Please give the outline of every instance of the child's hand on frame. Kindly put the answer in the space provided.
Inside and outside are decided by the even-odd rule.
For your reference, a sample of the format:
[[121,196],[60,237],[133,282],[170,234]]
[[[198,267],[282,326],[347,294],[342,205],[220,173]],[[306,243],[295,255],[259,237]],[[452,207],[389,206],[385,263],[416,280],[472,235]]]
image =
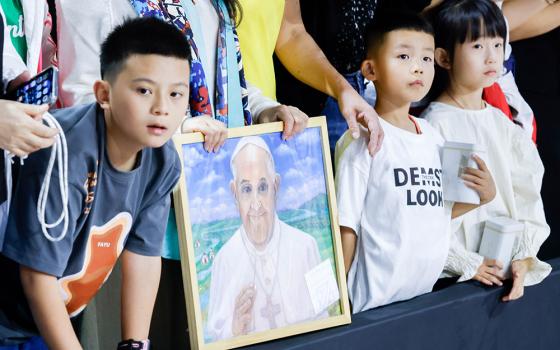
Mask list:
[[513,261],[511,265],[512,274],[513,282],[512,288],[508,295],[504,296],[502,299],[503,302],[512,301],[518,299],[522,297],[524,293],[524,283],[525,277],[531,266],[532,262],[532,258],[525,258],[527,259],[517,260]]
[[472,278],[486,285],[490,286],[494,285],[502,286],[502,281],[504,278],[501,272],[503,265],[500,261],[493,259],[484,258],[483,263],[479,267],[476,275]]
[[480,205],[483,205],[493,200],[496,194],[496,190],[493,178],[488,168],[483,160],[473,153],[472,158],[476,162],[478,169],[468,167],[464,169],[462,177],[466,186],[474,190],[479,194],[480,200]]
[[227,126],[222,122],[208,115],[201,115],[203,116],[191,117],[184,120],[181,126],[181,132],[184,133],[201,132],[204,136],[204,147],[207,152],[217,152],[224,144],[227,138]]

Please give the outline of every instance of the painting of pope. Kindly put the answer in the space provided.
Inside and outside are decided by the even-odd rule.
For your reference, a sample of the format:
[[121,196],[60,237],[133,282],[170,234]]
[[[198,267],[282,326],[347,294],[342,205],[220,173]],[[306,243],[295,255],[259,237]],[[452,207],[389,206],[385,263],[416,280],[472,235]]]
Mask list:
[[296,323],[328,317],[328,312],[324,311],[317,313],[313,306],[306,282],[305,274],[321,263],[318,245],[314,237],[280,220],[276,212],[277,198],[281,184],[281,176],[276,172],[274,159],[267,143],[260,136],[248,136],[240,139],[231,155],[230,166],[233,178],[230,183],[230,189],[241,220],[241,225],[215,255],[211,270],[210,286],[206,332],[214,341],[282,327]]

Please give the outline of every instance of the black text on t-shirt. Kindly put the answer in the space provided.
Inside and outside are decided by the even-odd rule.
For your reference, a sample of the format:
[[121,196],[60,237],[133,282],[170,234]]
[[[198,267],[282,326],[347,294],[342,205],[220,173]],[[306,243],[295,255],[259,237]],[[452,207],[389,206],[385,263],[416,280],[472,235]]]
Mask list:
[[442,170],[435,168],[411,167],[409,168],[395,168],[394,171],[395,187],[401,187],[407,185],[412,188],[407,189],[407,206],[425,206],[427,205],[442,207],[443,205],[443,194],[441,188],[441,176]]

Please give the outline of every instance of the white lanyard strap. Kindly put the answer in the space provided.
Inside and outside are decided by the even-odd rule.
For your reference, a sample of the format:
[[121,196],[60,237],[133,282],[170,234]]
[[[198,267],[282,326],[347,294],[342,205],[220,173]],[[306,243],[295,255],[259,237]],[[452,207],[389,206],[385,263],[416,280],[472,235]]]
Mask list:
[[[65,135],[58,121],[49,113],[45,113],[43,119],[47,125],[58,130],[58,134],[51,149],[51,153],[48,165],[41,187],[37,204],[37,218],[41,225],[42,232],[47,239],[52,242],[57,242],[63,239],[67,233],[69,220],[68,213],[68,150]],[[59,186],[62,208],[61,214],[55,222],[47,223],[45,214],[52,173],[55,161],[57,162]],[[49,230],[58,227],[62,221],[63,225],[62,231],[59,236],[54,237],[49,234]]]

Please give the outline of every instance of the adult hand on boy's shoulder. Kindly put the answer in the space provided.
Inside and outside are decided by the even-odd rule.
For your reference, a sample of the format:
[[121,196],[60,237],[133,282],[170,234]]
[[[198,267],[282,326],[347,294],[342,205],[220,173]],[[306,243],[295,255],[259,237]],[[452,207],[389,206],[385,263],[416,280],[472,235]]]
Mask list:
[[505,302],[512,301],[518,299],[522,297],[524,293],[524,285],[525,277],[531,266],[532,262],[532,258],[525,258],[527,259],[516,260],[512,262],[511,267],[513,282],[512,288],[508,294],[501,299]]
[[496,190],[493,178],[488,168],[483,160],[476,155],[471,156],[475,161],[479,169],[469,168],[465,168],[462,178],[465,182],[466,186],[476,191],[480,198],[480,206],[488,203],[494,199],[496,195]]
[[207,152],[217,152],[224,144],[227,138],[227,126],[222,122],[208,115],[199,116],[188,118],[184,120],[181,126],[181,132],[186,133],[201,132],[204,136],[204,147]]
[[4,100],[0,100],[0,148],[8,151],[18,156],[23,156],[38,150],[42,148],[49,147],[53,144],[57,131],[45,125],[41,121],[41,117],[48,109],[48,105],[29,105],[11,101]]
[[296,107],[285,105],[280,105],[263,110],[258,117],[258,124],[278,121],[282,121],[284,124],[283,139],[286,140],[298,133],[302,131],[306,128],[309,117],[303,112]]
[[363,125],[368,130],[369,134],[368,148],[369,152],[372,157],[379,151],[382,145],[384,134],[379,121],[379,116],[372,106],[367,103],[354,89],[345,89],[337,98],[340,110],[347,122],[353,138],[357,138],[359,135],[359,124]]

